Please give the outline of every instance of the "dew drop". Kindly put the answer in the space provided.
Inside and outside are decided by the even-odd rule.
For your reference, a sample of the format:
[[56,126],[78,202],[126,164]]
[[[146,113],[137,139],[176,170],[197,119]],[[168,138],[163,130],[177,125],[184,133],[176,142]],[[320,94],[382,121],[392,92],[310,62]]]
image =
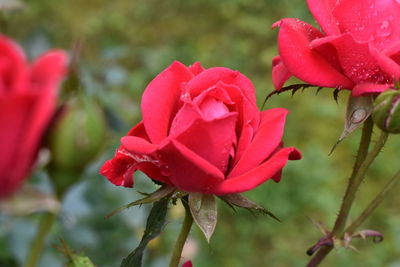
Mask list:
[[391,35],[392,31],[391,27],[388,21],[386,20],[384,21],[383,21],[378,30],[378,36],[382,37],[386,37],[390,35]]
[[366,116],[367,115],[366,110],[361,108],[362,109],[356,109],[353,113],[351,117],[352,124],[353,123],[359,123],[364,120],[364,119]]

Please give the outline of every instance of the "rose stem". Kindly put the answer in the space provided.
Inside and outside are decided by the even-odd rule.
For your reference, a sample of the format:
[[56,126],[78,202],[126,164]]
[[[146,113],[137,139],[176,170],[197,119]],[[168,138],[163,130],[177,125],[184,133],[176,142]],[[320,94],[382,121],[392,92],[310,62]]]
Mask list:
[[[369,145],[371,141],[371,137],[373,126],[373,122],[371,118],[368,118],[364,124],[362,135],[357,155],[352,174],[349,180],[344,198],[343,199],[339,214],[337,218],[333,229],[329,237],[333,237],[338,234],[342,234],[352,205],[358,188],[363,180],[368,169],[381,150],[387,140],[388,134],[383,132],[382,133],[373,150],[369,154],[368,151]],[[332,249],[332,247],[322,247],[318,252],[311,260],[307,266],[312,267],[317,266],[327,255]]]
[[50,231],[54,223],[56,218],[56,214],[49,212],[44,212],[41,216],[40,221],[36,235],[33,240],[30,247],[30,251],[28,253],[24,267],[34,267],[38,266],[38,263],[42,254],[46,239],[46,238]]
[[355,221],[347,228],[346,228],[345,232],[351,234],[358,228],[381,203],[396,185],[400,180],[400,171],[398,171],[388,182],[380,193],[371,201],[367,207]]
[[180,261],[183,248],[191,228],[193,222],[193,218],[191,214],[190,209],[185,199],[181,199],[183,205],[185,209],[185,215],[182,227],[179,235],[177,240],[175,244],[174,250],[170,261],[170,267],[178,267]]

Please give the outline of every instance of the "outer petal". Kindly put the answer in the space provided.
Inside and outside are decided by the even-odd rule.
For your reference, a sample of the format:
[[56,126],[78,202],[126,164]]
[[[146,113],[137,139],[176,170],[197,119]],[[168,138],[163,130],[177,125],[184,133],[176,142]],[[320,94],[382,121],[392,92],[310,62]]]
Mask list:
[[310,47],[310,41],[323,37],[323,34],[310,25],[296,19],[284,19],[273,25],[276,26],[280,26],[280,29],[278,37],[278,43],[281,59],[291,74],[304,81],[314,85],[328,87],[337,87],[352,88],[353,84],[350,80],[335,69],[325,58],[326,56],[321,55]]
[[27,80],[27,70],[26,61],[24,53],[20,47],[15,43],[11,40],[3,36],[0,36],[0,95],[8,93],[18,93],[28,91],[29,89],[26,84]]
[[23,142],[24,147],[33,146],[38,146],[38,140],[41,136],[48,125],[49,121],[53,115],[56,105],[59,85],[66,72],[67,64],[67,55],[61,51],[50,51],[41,56],[34,64],[32,67],[30,79],[29,90],[33,93],[38,94],[36,108],[31,111],[31,119],[28,127],[26,125],[27,130],[30,134],[26,136]]
[[[318,49],[318,47],[329,44],[335,47],[337,52],[339,61],[345,75],[356,83],[365,82],[386,83],[392,80],[392,74],[384,72],[380,67],[380,63],[384,64],[382,57],[378,63],[376,52],[375,55],[371,54],[369,43],[357,43],[349,33],[337,36],[332,36],[315,40],[311,42],[311,47],[314,49]],[[386,69],[390,68],[387,63],[385,66]],[[397,71],[394,68],[393,71]]]
[[315,18],[323,30],[327,35],[335,35],[340,34],[340,31],[337,25],[338,25],[336,18],[333,16],[332,12],[337,1],[338,0],[307,0],[308,7]]
[[170,173],[169,177],[172,183],[177,187],[188,192],[199,192],[208,193],[211,187],[222,182],[224,179],[223,173],[216,167],[198,155],[176,140],[172,140],[161,148],[159,153],[163,162],[166,164],[166,168]]
[[126,136],[122,138],[122,146],[117,150],[114,158],[105,162],[100,171],[101,174],[109,179],[111,183],[119,186],[132,187],[133,185],[133,175],[136,170],[140,170],[153,179],[167,184],[171,184],[168,178],[163,175],[160,169],[157,165],[157,160],[150,154],[155,152],[156,145],[149,143],[149,139],[145,131],[143,122],[140,123],[131,129]]
[[294,148],[284,148],[280,150],[269,159],[256,168],[255,168],[244,174],[239,176],[224,180],[221,184],[212,188],[209,192],[218,195],[238,193],[244,192],[252,189],[258,186],[268,180],[274,177],[286,164],[287,160],[296,160],[301,158],[301,153]]
[[353,96],[360,96],[370,94],[378,94],[387,90],[392,86],[389,84],[385,84],[365,83],[361,83],[359,84],[358,84],[353,88],[352,93]]
[[146,88],[143,94],[141,106],[144,125],[147,133],[152,143],[158,144],[168,135],[169,127],[172,119],[174,115],[178,110],[181,92],[181,88],[182,84],[189,81],[193,76],[191,70],[180,62],[175,61],[175,62],[162,72],[154,79],[151,82]]
[[22,144],[29,133],[26,128],[31,118],[31,112],[35,106],[37,100],[37,96],[32,94],[33,95],[0,97],[0,149],[0,198],[5,197],[15,191],[26,177],[33,162],[36,152],[34,148],[39,142],[39,136],[34,133],[36,139],[35,143],[25,149]]
[[280,90],[283,86],[286,81],[292,76],[291,74],[283,63],[280,58],[280,56],[277,56],[273,58],[272,63],[272,79],[274,86],[277,90]]
[[256,133],[251,143],[245,151],[241,158],[229,174],[227,178],[236,177],[256,167],[272,154],[280,144],[283,134],[285,119],[288,112],[287,109],[279,108],[267,110],[262,112],[260,126]]

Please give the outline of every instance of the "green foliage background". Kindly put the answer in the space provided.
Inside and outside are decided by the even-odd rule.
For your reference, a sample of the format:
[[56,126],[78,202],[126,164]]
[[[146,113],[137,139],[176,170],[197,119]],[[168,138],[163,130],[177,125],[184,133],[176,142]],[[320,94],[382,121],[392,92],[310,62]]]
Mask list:
[[[64,259],[52,246],[62,237],[74,249],[87,255],[99,266],[119,266],[122,259],[137,245],[150,207],[133,208],[105,221],[104,216],[118,207],[140,197],[134,189],[118,188],[96,173],[101,164],[112,156],[121,136],[140,120],[140,97],[148,82],[175,59],[189,65],[198,60],[206,67],[223,66],[239,70],[253,81],[256,87],[260,106],[267,94],[273,90],[270,74],[272,57],[277,54],[276,42],[277,30],[271,30],[272,23],[283,17],[295,17],[315,24],[304,0],[260,1],[236,0],[114,0],[43,0],[39,1],[27,0],[23,10],[4,14],[5,27],[3,31],[23,45],[31,58],[52,47],[70,50],[77,38],[83,41],[80,64],[83,87],[87,95],[98,98],[107,116],[110,127],[104,150],[95,162],[87,168],[80,181],[66,194],[62,213],[50,236],[41,266],[62,266]],[[286,124],[285,145],[298,147],[304,154],[303,160],[289,163],[279,184],[270,181],[245,195],[274,212],[283,222],[279,223],[270,218],[240,210],[236,213],[220,202],[219,223],[209,246],[196,228],[192,231],[192,240],[198,247],[192,259],[195,267],[210,266],[305,266],[309,258],[304,252],[322,236],[309,219],[321,221],[331,227],[339,207],[356,150],[359,130],[341,143],[332,155],[327,155],[341,132],[348,92],[340,92],[338,105],[333,99],[331,89],[324,89],[317,96],[314,89],[308,89],[292,97],[288,93],[272,97],[265,107],[285,107],[291,111]],[[377,230],[385,234],[385,242],[376,245],[368,241],[355,240],[354,244],[361,253],[342,249],[332,252],[323,266],[400,266],[400,231],[399,198],[396,190],[366,223],[364,228]],[[2,214],[0,218],[0,266],[17,266],[22,262],[37,224],[37,214],[27,218],[14,217]],[[373,166],[361,190],[352,214],[353,219],[398,168],[400,143],[398,136],[392,136],[379,159]],[[183,217],[180,209],[173,206],[162,236],[151,244],[145,258],[147,266],[166,266]],[[30,181],[47,190],[51,190],[51,180],[56,179],[39,170]],[[151,191],[155,187],[139,173],[138,178],[138,190]]]

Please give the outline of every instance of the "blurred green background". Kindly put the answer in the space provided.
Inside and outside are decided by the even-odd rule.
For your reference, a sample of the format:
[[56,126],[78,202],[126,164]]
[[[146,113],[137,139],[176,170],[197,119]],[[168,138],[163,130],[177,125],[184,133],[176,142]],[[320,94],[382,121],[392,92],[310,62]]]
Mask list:
[[[5,13],[2,18],[3,32],[21,43],[31,59],[52,47],[70,50],[77,39],[82,41],[80,74],[85,95],[96,98],[107,116],[110,130],[104,142],[104,149],[93,163],[85,169],[80,181],[70,189],[64,198],[62,212],[50,234],[40,266],[63,266],[65,260],[54,247],[62,237],[76,251],[86,254],[99,266],[119,266],[122,259],[138,244],[150,206],[132,208],[106,220],[104,216],[116,208],[141,197],[134,189],[115,187],[97,172],[103,162],[112,157],[122,135],[140,120],[140,97],[147,83],[176,59],[188,65],[199,60],[204,67],[223,66],[238,70],[250,78],[256,86],[260,107],[267,94],[273,90],[270,74],[272,57],[277,54],[276,42],[277,30],[271,30],[271,24],[282,17],[296,17],[311,23],[315,23],[308,11],[305,0],[259,1],[237,0],[114,0],[42,0],[38,1],[26,0],[21,10]],[[271,97],[265,108],[284,107],[291,111],[286,124],[285,145],[298,147],[304,155],[302,161],[290,162],[285,169],[282,181],[278,184],[270,181],[245,195],[263,205],[281,219],[281,224],[268,217],[239,210],[236,214],[223,203],[219,203],[219,221],[210,245],[206,242],[198,229],[193,228],[190,239],[190,249],[186,253],[196,267],[209,266],[229,267],[250,266],[305,266],[309,259],[305,253],[322,235],[309,219],[321,221],[331,227],[337,214],[356,151],[360,131],[355,132],[339,145],[332,155],[327,154],[341,133],[348,92],[340,92],[338,105],[333,99],[331,89],[324,89],[317,96],[312,88],[292,97],[287,93]],[[365,224],[363,228],[378,230],[385,235],[385,241],[377,245],[369,241],[356,240],[354,244],[361,253],[343,249],[332,252],[322,266],[400,266],[400,199],[395,191]],[[24,258],[38,222],[38,214],[23,218],[0,213],[0,266],[19,266]],[[380,157],[372,167],[352,211],[353,219],[398,168],[400,143],[398,136],[392,136]],[[145,266],[157,267],[166,266],[183,217],[182,208],[172,207],[163,234],[151,243],[145,258]],[[52,191],[51,178],[42,170],[37,170],[30,181],[44,190]],[[156,187],[142,175],[137,174],[138,190],[150,192]]]

